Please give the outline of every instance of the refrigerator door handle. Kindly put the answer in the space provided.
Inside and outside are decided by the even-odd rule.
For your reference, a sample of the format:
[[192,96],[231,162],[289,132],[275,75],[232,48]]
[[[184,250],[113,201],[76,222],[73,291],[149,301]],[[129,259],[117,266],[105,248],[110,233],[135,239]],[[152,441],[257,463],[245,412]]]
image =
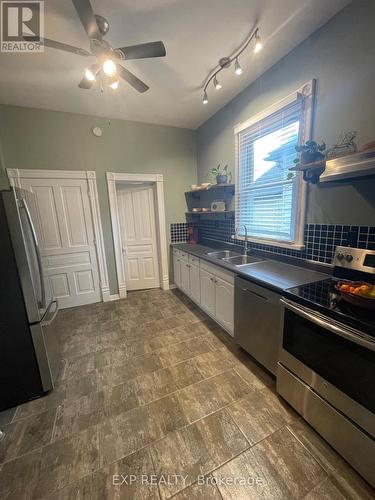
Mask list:
[[[48,306],[41,322],[41,324],[44,328],[44,326],[49,326],[54,320],[58,312],[58,303],[56,299],[53,299]],[[55,306],[55,308],[51,313],[52,306]]]
[[32,221],[29,209],[25,199],[23,198],[20,200],[23,205],[28,221],[30,227],[33,240],[35,247],[39,271],[39,275],[41,288],[41,299],[42,303],[40,305],[44,310],[47,304],[46,303],[46,295],[43,276],[43,272],[42,261],[36,233],[34,225]]

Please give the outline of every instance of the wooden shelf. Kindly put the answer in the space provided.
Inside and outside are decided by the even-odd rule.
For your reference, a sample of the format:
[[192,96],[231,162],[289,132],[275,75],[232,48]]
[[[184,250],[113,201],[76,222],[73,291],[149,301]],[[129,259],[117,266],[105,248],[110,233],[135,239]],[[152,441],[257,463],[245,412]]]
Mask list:
[[325,166],[326,160],[322,160],[320,161],[302,165],[289,168],[289,171],[303,171],[301,172],[308,170],[319,169]]
[[204,212],[185,212],[186,216],[201,216],[208,215],[210,216],[215,215],[234,216],[235,211],[206,211]]
[[213,190],[220,189],[231,188],[234,192],[235,186],[235,184],[231,183],[233,184],[215,184],[209,187],[204,189],[200,189],[187,191],[186,190],[185,195],[195,194],[199,194],[207,192],[212,192]]

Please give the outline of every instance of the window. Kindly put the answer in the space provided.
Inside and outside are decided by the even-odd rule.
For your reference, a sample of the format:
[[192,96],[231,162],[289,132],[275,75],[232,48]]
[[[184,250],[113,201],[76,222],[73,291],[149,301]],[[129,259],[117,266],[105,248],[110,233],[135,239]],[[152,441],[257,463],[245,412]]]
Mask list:
[[236,224],[239,229],[238,233],[240,237],[245,235],[244,224],[250,240],[288,247],[302,248],[303,244],[304,202],[304,192],[305,187],[300,175],[290,175],[289,168],[293,166],[293,161],[296,157],[295,146],[304,140],[304,130],[306,133],[306,99],[300,94],[296,93],[274,107],[235,129],[236,137]]

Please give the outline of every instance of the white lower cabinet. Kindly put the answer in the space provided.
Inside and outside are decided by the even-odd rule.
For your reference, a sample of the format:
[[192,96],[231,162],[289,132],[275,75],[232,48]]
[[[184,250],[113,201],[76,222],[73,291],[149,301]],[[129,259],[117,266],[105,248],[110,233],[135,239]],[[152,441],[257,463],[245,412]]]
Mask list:
[[200,294],[201,298],[200,303],[202,309],[212,316],[215,316],[215,279],[214,275],[206,271],[201,268],[200,271]]
[[188,256],[183,252],[174,248],[173,257],[175,284],[206,312],[210,316],[220,324],[227,332],[233,336],[234,328],[234,274],[191,255]]
[[181,261],[179,255],[174,250],[173,259],[173,266],[174,282],[178,288],[181,288]]
[[188,295],[190,295],[190,266],[187,261],[181,260],[181,279],[180,288]]
[[217,277],[215,280],[215,316],[218,322],[233,336],[234,330],[234,285],[221,279]]
[[199,265],[190,264],[190,295],[193,300],[200,305],[201,301],[201,297],[200,278],[200,270]]

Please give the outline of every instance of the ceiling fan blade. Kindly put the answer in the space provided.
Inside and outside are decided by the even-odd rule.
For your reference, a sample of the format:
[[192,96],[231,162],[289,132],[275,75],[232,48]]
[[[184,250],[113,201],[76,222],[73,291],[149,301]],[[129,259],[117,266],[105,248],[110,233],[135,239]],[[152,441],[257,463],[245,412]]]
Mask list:
[[[67,44],[53,40],[45,38],[41,40],[41,44],[42,43],[47,47],[64,51],[76,54],[76,55],[85,56],[91,56],[92,54],[86,50],[81,48],[80,48]],[[25,36],[23,36],[24,40],[27,41],[29,37]]]
[[[78,86],[82,89],[91,89],[95,82],[96,82],[95,78],[94,80],[87,79],[86,74],[85,75],[80,82]],[[100,66],[97,64],[93,64],[88,68],[95,77],[97,76],[100,70]]]
[[117,49],[122,52],[125,60],[147,58],[160,57],[164,57],[166,54],[166,50],[164,45],[162,41],[158,41],[156,42],[152,42],[130,46]]
[[120,65],[117,65],[117,69],[120,76],[122,78],[127,82],[134,88],[139,92],[142,93],[146,92],[149,88],[146,84],[139,79],[132,73]]
[[90,0],[72,0],[77,12],[81,22],[87,34],[90,39],[101,39],[102,36],[99,30],[95,16],[91,5]]

